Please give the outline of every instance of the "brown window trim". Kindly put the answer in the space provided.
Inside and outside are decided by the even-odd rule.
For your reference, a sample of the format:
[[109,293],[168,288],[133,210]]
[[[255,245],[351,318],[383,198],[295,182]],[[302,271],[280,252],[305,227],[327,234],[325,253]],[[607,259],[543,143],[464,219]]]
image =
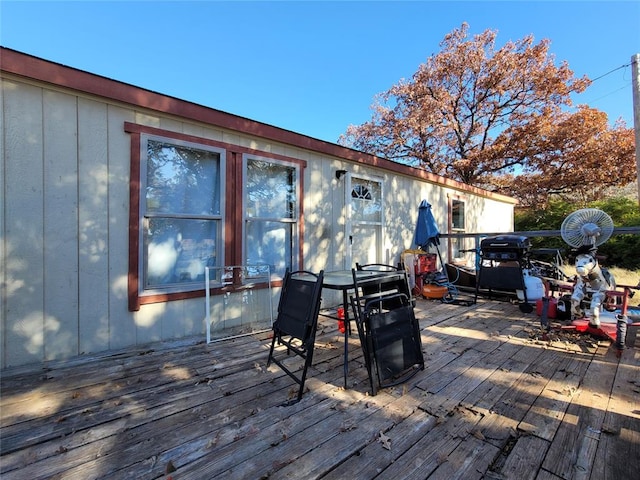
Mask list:
[[[140,241],[139,220],[139,208],[141,196],[140,157],[141,134],[157,135],[168,138],[226,149],[226,193],[233,192],[233,197],[227,196],[225,204],[224,228],[225,256],[223,265],[239,265],[242,258],[242,243],[234,240],[242,237],[242,157],[243,153],[276,159],[299,164],[302,170],[306,167],[307,161],[270,153],[158,128],[125,122],[123,130],[131,135],[130,167],[129,242],[128,301],[129,311],[139,311],[141,305],[205,297],[205,288],[182,292],[140,295],[139,290],[139,267],[140,263],[139,252]],[[301,197],[299,203],[299,237],[298,268],[302,268],[302,258],[304,239],[303,199],[304,181],[301,175],[300,182]],[[211,288],[211,294],[216,295],[245,290],[249,288],[268,288],[267,284],[252,285],[251,287],[238,283],[233,285],[217,288]],[[281,286],[281,280],[271,281],[271,286]]]

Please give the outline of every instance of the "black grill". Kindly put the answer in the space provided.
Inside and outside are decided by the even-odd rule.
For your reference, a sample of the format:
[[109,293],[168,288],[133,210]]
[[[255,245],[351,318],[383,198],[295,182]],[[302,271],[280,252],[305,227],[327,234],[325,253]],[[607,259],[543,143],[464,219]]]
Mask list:
[[519,261],[528,255],[531,247],[531,243],[528,237],[524,236],[510,235],[499,235],[501,236],[486,237],[481,242],[481,254],[484,259],[502,261]]

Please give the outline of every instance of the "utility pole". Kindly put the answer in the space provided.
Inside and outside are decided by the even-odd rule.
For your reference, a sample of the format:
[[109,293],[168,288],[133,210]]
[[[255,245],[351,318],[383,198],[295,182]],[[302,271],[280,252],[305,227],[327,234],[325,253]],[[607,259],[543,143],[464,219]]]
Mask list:
[[631,57],[632,72],[633,80],[633,111],[635,138],[635,146],[637,173],[638,189],[638,202],[640,206],[640,54],[637,53]]

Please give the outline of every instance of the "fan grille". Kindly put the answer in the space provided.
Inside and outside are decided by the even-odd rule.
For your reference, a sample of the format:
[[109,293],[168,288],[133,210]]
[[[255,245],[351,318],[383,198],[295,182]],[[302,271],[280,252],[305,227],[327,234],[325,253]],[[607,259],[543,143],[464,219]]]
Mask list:
[[613,232],[614,225],[610,216],[601,210],[593,208],[588,208],[577,210],[566,217],[561,226],[561,235],[564,241],[571,246],[577,248],[583,246],[591,246],[595,247],[605,242],[609,239]]

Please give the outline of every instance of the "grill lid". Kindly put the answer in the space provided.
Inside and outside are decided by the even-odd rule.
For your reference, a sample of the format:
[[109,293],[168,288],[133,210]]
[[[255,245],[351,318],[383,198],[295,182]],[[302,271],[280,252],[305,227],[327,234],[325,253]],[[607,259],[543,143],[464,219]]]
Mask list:
[[500,236],[486,237],[481,242],[481,253],[484,258],[499,260],[518,260],[528,253],[531,247],[531,243],[528,237],[515,235],[498,235]]

